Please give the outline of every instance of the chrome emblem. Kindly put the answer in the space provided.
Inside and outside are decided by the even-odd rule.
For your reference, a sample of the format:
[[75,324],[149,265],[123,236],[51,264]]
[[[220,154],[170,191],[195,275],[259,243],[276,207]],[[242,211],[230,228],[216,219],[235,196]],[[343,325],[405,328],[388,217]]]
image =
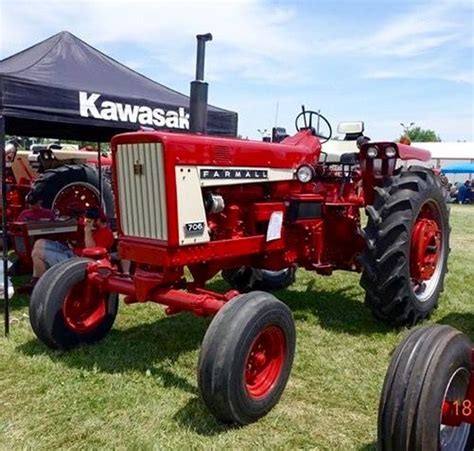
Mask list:
[[139,161],[137,160],[133,166],[134,170],[134,174],[137,175],[143,175],[143,164]]

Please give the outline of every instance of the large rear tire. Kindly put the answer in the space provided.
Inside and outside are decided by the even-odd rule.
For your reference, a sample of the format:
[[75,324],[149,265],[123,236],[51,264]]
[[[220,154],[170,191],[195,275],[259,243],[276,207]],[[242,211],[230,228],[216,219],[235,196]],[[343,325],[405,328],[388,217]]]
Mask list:
[[430,170],[420,167],[413,167],[387,179],[383,187],[375,189],[374,205],[367,207],[368,223],[365,232],[367,244],[362,256],[363,271],[360,283],[366,292],[365,302],[377,319],[394,326],[411,326],[428,317],[437,304],[443,288],[449,250],[449,215],[438,178]]
[[84,258],[73,258],[52,267],[44,274],[35,287],[31,296],[29,311],[30,321],[33,330],[39,339],[47,346],[54,349],[68,349],[81,344],[91,344],[104,338],[111,329],[116,317],[118,308],[118,295],[115,293],[103,294],[86,284],[86,273],[87,265],[91,260]]
[[202,344],[198,368],[198,383],[204,402],[217,419],[224,422],[244,425],[255,421],[269,412],[278,402],[283,392],[289,377],[293,361],[296,337],[293,316],[288,307],[269,293],[261,292],[251,292],[237,297],[227,303],[217,314],[209,326]]
[[[99,178],[98,171],[90,165],[83,164],[81,165],[66,165],[45,171],[33,184],[31,191],[39,195],[43,201],[43,207],[59,211],[60,214],[67,216],[81,214],[87,207],[96,207],[100,205],[99,198]],[[106,178],[102,177],[102,206],[108,218],[112,220],[115,216],[112,190],[110,185]]]
[[472,344],[466,336],[450,326],[431,325],[414,329],[395,350],[387,372],[379,405],[378,428],[378,450],[383,451],[403,451],[416,450],[429,451],[448,450],[457,451],[472,450],[474,432],[472,426],[465,423],[456,427],[442,425],[442,409],[445,401],[462,402],[465,398],[471,372],[471,356]]
[[255,290],[269,291],[269,292],[287,288],[295,282],[296,267],[292,266],[279,271],[272,271],[244,266],[239,268],[227,269],[222,271],[222,276],[227,283],[233,288],[241,292],[249,292]]

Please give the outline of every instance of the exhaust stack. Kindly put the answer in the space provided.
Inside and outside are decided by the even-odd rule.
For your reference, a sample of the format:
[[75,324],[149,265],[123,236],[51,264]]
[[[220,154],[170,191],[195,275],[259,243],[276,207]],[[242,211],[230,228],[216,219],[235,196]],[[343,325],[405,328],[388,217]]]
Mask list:
[[207,34],[197,35],[196,79],[191,82],[190,97],[190,131],[197,133],[206,133],[207,123],[208,84],[204,80],[205,45],[207,41],[212,41],[212,34],[208,33]]

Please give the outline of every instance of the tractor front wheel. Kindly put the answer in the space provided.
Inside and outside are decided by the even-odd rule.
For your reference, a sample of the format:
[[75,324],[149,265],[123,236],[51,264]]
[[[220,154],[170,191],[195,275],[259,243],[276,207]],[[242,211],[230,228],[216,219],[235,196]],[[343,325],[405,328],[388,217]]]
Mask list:
[[378,447],[381,451],[390,450],[408,451],[412,450],[435,451],[442,450],[471,451],[474,443],[474,428],[466,423],[456,426],[443,425],[443,413],[447,404],[454,403],[462,404],[465,399],[471,375],[471,353],[472,345],[467,337],[450,326],[431,325],[414,329],[395,350],[387,372],[380,401],[378,421]]
[[59,349],[67,349],[82,344],[89,344],[99,341],[108,334],[116,318],[118,307],[118,295],[114,293],[103,293],[87,283],[87,265],[91,260],[84,258],[73,258],[52,267],[42,276],[34,289],[31,297],[29,310],[30,322],[35,333],[40,340],[50,348]]
[[375,198],[372,206],[367,207],[368,223],[365,230],[366,248],[362,256],[363,272],[360,283],[366,292],[365,302],[376,318],[394,326],[411,326],[428,317],[437,304],[443,287],[449,249],[449,214],[437,176],[430,170],[420,167],[412,167],[386,180],[384,186],[375,188]]
[[266,414],[277,404],[289,378],[295,350],[295,327],[292,313],[286,305],[268,293],[257,291],[241,295],[228,302],[217,314],[209,326],[202,344],[198,369],[198,383],[204,402],[217,419],[224,422],[244,425],[255,421]]

